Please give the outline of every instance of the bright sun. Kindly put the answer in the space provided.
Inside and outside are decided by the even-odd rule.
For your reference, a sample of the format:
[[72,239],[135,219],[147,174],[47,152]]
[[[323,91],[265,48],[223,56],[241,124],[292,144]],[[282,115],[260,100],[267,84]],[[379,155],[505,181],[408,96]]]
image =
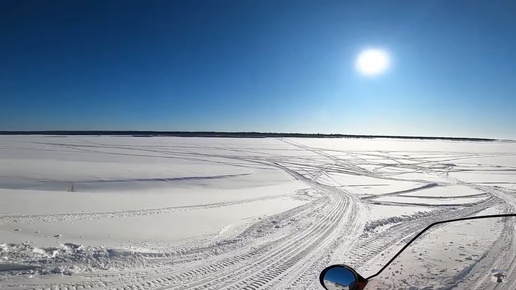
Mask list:
[[388,68],[389,64],[389,55],[385,51],[378,49],[369,49],[361,52],[358,57],[356,63],[356,69],[361,73],[365,75],[375,75],[379,74],[383,72]]

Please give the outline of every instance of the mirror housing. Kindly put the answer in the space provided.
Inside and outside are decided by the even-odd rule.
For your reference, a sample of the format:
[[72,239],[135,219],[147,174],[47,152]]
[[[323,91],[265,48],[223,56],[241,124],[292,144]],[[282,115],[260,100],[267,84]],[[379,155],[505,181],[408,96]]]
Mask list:
[[324,269],[321,273],[319,279],[322,286],[327,290],[360,290],[364,289],[368,281],[361,276],[352,268],[346,265],[333,265]]

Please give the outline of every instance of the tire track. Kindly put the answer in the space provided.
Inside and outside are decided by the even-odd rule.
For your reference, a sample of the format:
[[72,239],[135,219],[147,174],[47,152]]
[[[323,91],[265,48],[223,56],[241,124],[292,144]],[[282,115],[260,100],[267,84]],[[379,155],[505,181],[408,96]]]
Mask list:
[[[264,266],[274,260],[278,261],[291,254],[284,252],[292,248],[297,249],[294,245],[298,244],[298,241],[306,241],[309,237],[318,235],[329,225],[325,222],[326,218],[322,218],[319,222],[300,232],[293,236],[286,236],[274,241],[270,241],[261,247],[257,247],[253,250],[246,249],[242,249],[243,254],[239,255],[231,254],[230,258],[216,257],[214,263],[199,267],[199,265],[191,265],[191,270],[184,269],[180,270],[175,267],[160,268],[155,274],[146,273],[141,273],[143,277],[129,282],[127,277],[122,280],[121,283],[111,283],[103,281],[109,285],[101,289],[113,289],[113,287],[126,287],[130,285],[133,287],[141,286],[147,289],[164,287],[164,289],[174,285],[184,285],[190,281],[194,280],[198,281],[200,277],[212,276],[216,278],[225,272],[231,272],[231,269],[237,268],[241,265],[246,265],[250,260],[254,260],[261,256]],[[322,208],[317,209],[317,204],[307,208],[301,213],[305,218],[307,214],[311,214],[320,215],[322,211],[331,217],[327,219],[334,220],[334,215],[338,214],[341,204],[335,205],[333,201],[329,200],[323,200],[322,204]],[[249,267],[253,268],[257,265],[254,264]]]
[[63,221],[70,222],[81,220],[91,220],[140,216],[156,215],[169,213],[209,209],[255,202],[260,201],[279,199],[293,196],[293,193],[279,195],[269,196],[215,203],[195,205],[176,206],[170,207],[147,209],[129,210],[105,212],[89,213],[69,213],[53,214],[31,215],[6,215],[0,216],[0,224],[13,223],[35,223],[44,222],[48,223],[65,222]]
[[[313,238],[314,242],[310,242],[308,247],[296,255],[291,256],[284,262],[264,268],[266,269],[255,274],[240,281],[232,287],[221,288],[224,289],[258,289],[261,287],[271,286],[274,282],[274,288],[279,288],[284,289],[292,283],[291,279],[283,280],[278,285],[277,281],[279,277],[291,277],[298,279],[303,276],[302,274],[305,269],[312,264],[319,258],[321,254],[327,250],[328,245],[332,244],[341,233],[346,232],[350,236],[359,235],[363,226],[362,220],[359,216],[360,212],[360,206],[350,196],[346,196],[341,193],[329,191],[328,188],[322,188],[332,195],[343,200],[343,206],[339,207],[337,214],[340,212],[341,216],[332,217],[333,220],[327,220],[332,223],[324,233],[319,233]],[[352,223],[348,223],[350,219]]]
[[[149,282],[141,283],[142,279],[146,281],[151,281],[153,285],[161,285],[167,281],[166,285],[175,285],[198,279],[203,276],[228,271],[228,267],[232,267],[246,262],[251,257],[256,256],[263,252],[272,250],[280,244],[291,238],[288,234],[281,235],[274,240],[268,240],[260,242],[260,237],[257,241],[253,236],[248,237],[256,228],[256,224],[238,236],[232,239],[226,244],[229,248],[219,255],[203,258],[203,253],[212,251],[214,249],[221,251],[220,244],[216,244],[209,247],[196,249],[179,255],[180,256],[164,254],[164,256],[159,258],[159,265],[150,265],[146,269],[134,270],[117,274],[114,279],[103,279],[103,283],[110,285],[101,289],[113,289],[113,287],[128,287],[128,285],[145,285]],[[302,220],[322,210],[328,204],[323,197],[312,202],[286,212],[270,217],[270,220]],[[92,287],[96,289],[99,282],[95,282]],[[94,279],[96,275],[85,275]],[[186,262],[178,261],[178,259],[188,260]]]
[[[252,257],[252,264],[239,269],[239,271],[227,271],[227,265],[223,265],[224,269],[220,269],[221,271],[225,270],[229,273],[224,276],[216,275],[206,278],[201,281],[197,281],[193,284],[171,289],[220,289],[221,285],[226,285],[227,280],[237,280],[233,282],[238,284],[237,288],[240,289],[242,283],[254,285],[255,281],[244,280],[244,278],[249,276],[249,271],[256,272],[258,268],[264,271],[271,271],[269,269],[283,270],[281,266],[285,264],[284,260],[291,257],[291,262],[296,259],[296,254],[303,253],[304,250],[313,248],[318,245],[317,241],[322,238],[324,233],[335,228],[336,224],[328,224],[327,221],[336,220],[338,215],[342,212],[344,205],[343,200],[335,204],[335,199],[326,200],[324,211],[326,214],[316,223],[309,228],[292,236],[285,237],[283,241],[277,245],[271,245],[272,250],[259,255],[256,253],[253,255],[245,255],[245,260]],[[273,275],[268,277],[273,279]]]
[[328,186],[324,186],[327,190],[332,191],[337,194],[343,194],[352,200],[352,210],[346,211],[342,221],[343,224],[338,225],[338,230],[333,232],[333,235],[328,238],[306,259],[299,265],[292,267],[294,271],[284,274],[284,279],[277,285],[270,285],[269,289],[297,289],[305,287],[309,287],[313,286],[314,282],[318,283],[318,275],[328,264],[329,260],[332,255],[345,255],[355,246],[361,234],[364,230],[365,224],[365,220],[362,215],[365,211],[365,207],[358,198],[346,191]]

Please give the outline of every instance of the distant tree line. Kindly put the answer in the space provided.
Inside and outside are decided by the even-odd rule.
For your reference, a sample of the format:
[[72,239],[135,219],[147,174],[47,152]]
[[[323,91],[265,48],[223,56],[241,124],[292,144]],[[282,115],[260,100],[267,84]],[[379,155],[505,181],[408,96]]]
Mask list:
[[170,137],[207,137],[230,138],[349,138],[372,139],[378,138],[397,139],[437,140],[466,141],[495,141],[498,139],[478,138],[454,137],[440,137],[418,136],[402,136],[380,135],[360,135],[338,134],[322,134],[300,133],[285,133],[263,132],[236,132],[190,131],[0,131],[0,135],[44,135],[67,136],[75,136],[79,135],[90,136],[122,136],[145,137],[169,136]]

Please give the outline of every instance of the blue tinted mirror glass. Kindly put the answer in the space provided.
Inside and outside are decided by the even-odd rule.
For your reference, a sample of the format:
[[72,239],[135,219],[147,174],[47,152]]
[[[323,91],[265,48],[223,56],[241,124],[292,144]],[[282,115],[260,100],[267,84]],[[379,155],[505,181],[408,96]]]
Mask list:
[[357,278],[353,272],[346,268],[342,267],[335,267],[328,270],[325,274],[323,278],[324,287],[329,290],[346,290],[353,289],[357,282]]

